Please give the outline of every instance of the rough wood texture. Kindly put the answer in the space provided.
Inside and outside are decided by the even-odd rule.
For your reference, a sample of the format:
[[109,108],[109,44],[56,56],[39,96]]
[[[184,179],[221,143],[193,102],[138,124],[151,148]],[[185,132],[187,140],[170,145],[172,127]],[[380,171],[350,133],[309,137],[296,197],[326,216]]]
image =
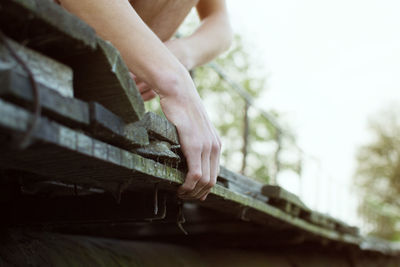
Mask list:
[[129,75],[129,71],[122,59],[117,49],[112,46],[110,42],[102,40],[98,38],[97,50],[91,53],[87,53],[78,57],[69,59],[69,64],[73,67],[74,73],[74,93],[77,98],[88,101],[94,101],[99,103],[118,116],[126,122],[134,122],[141,119],[144,113],[144,103],[133,81]]
[[[146,130],[142,127],[131,124],[126,124],[118,117],[97,103],[91,103],[89,113],[89,105],[81,100],[74,98],[67,98],[50,89],[45,85],[39,83],[38,85],[40,100],[43,112],[47,116],[72,127],[81,129],[89,132],[95,137],[115,145],[131,149],[149,144],[148,136]],[[0,63],[0,97],[29,108],[32,106],[33,96],[31,85],[27,76],[16,71],[9,64],[5,65]]]
[[123,147],[126,149],[131,149],[135,148],[139,146],[145,146],[149,144],[149,140],[147,132],[144,127],[137,126],[133,124],[125,124],[123,120],[99,104],[91,101],[90,106],[90,116],[91,126],[88,130],[93,133],[97,138],[101,137],[101,139],[108,142],[108,143]]
[[158,115],[152,112],[147,112],[144,116],[141,121],[137,122],[137,124],[143,127],[148,131],[149,135],[153,136],[156,139],[163,140],[168,142],[174,145],[179,145],[179,141],[178,134],[174,125],[165,118]]
[[149,145],[144,147],[138,148],[134,151],[137,153],[147,158],[150,158],[162,163],[167,164],[174,166],[178,166],[179,162],[180,162],[180,158],[178,155],[171,151],[171,146],[169,143],[162,141],[151,141]]
[[[44,114],[73,127],[80,127],[89,126],[89,109],[87,104],[75,98],[64,97],[57,92],[49,88],[45,84],[38,83],[39,96],[42,109]],[[33,97],[32,86],[26,74],[23,74],[15,70],[13,66],[9,64],[4,64],[0,61],[0,97],[4,98],[15,103],[31,108],[33,104]]]
[[262,194],[266,196],[272,200],[283,201],[291,203],[299,207],[304,210],[309,210],[299,198],[299,197],[291,193],[279,186],[271,185],[264,185],[261,190]]
[[[27,67],[31,70],[36,82],[46,86],[60,93],[62,96],[73,97],[72,80],[72,70],[68,67],[60,63],[42,55],[15,42],[10,39],[6,38],[7,42],[19,57],[26,63]],[[0,64],[4,66],[9,66],[16,72],[23,76],[27,76],[23,68],[12,56],[7,48],[0,41]]]
[[[22,152],[7,148],[4,143],[7,136],[26,130],[31,115],[22,109],[0,100],[0,113],[5,115],[0,117],[0,139],[2,150],[0,163],[1,167],[22,169],[58,180],[96,187],[111,191],[112,187],[108,187],[103,184],[115,184],[116,195],[123,188],[136,187],[141,184],[148,185],[159,182],[165,190],[175,190],[176,186],[184,181],[184,174],[175,169],[106,144],[55,123],[42,118],[39,126],[34,134],[34,145]],[[212,190],[208,200],[200,204],[225,213],[236,214],[243,220],[276,227],[280,229],[290,228],[317,236],[325,242],[340,242],[345,244],[358,246],[362,240],[358,237],[329,229],[310,223],[286,213],[263,202],[231,191],[220,186],[216,185]]]
[[144,113],[144,106],[141,97],[128,73],[128,70],[121,58],[118,51],[108,42],[98,38],[92,28],[50,0],[20,0],[6,1],[2,0],[0,7],[0,27],[13,38],[19,41],[28,41],[27,45],[73,67],[74,73],[74,87],[76,96],[85,100],[96,101],[102,104],[127,122],[134,122],[141,118]]
[[256,181],[244,176],[233,172],[222,166],[220,166],[220,172],[218,177],[218,181],[222,182],[224,186],[234,191],[253,197],[262,201],[268,201],[268,198],[261,194],[261,189],[263,185],[262,183]]
[[81,54],[96,48],[96,34],[92,28],[82,21],[51,0],[0,0],[0,29],[15,40],[26,43],[27,46],[39,51],[58,60],[66,58],[72,55]]

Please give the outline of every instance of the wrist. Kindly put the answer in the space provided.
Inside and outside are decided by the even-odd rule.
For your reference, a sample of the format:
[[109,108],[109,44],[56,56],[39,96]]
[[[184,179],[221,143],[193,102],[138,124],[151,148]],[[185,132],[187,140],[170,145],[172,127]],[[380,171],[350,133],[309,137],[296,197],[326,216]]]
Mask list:
[[178,98],[185,101],[192,96],[195,96],[197,93],[195,86],[192,80],[188,71],[181,65],[179,69],[175,71],[165,71],[159,74],[159,76],[157,88],[157,92],[161,98]]

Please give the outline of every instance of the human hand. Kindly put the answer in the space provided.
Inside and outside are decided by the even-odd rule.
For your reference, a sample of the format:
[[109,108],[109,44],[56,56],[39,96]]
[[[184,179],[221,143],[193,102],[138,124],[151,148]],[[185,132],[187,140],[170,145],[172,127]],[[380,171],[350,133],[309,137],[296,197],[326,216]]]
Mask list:
[[177,127],[182,151],[186,159],[188,167],[188,171],[185,181],[178,189],[178,196],[183,199],[199,199],[204,201],[210,192],[211,188],[215,185],[219,171],[219,165],[221,146],[221,141],[214,127],[211,123],[199,96],[193,84],[194,90],[184,90],[187,88],[181,88],[179,95],[164,96],[160,96],[160,102],[164,113],[169,120]]

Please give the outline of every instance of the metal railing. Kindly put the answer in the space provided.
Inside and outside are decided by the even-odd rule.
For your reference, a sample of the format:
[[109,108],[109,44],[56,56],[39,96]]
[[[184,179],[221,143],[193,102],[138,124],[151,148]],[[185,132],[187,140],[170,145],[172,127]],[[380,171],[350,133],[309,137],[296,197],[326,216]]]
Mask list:
[[[272,115],[257,105],[253,97],[237,82],[233,81],[217,63],[213,62],[205,65],[210,68],[225,82],[245,101],[245,107],[243,117],[243,143],[241,151],[243,156],[242,158],[241,173],[244,174],[247,166],[247,161],[249,141],[250,127],[251,122],[249,116],[249,109],[253,108],[272,126],[274,130],[273,137],[277,145],[273,155],[274,163],[274,170],[270,178],[271,178],[270,183],[273,184],[277,184],[277,175],[281,170],[282,166],[280,158],[281,153],[282,149],[282,140],[286,133],[276,120],[273,115]],[[296,147],[301,154],[303,152],[297,145]]]

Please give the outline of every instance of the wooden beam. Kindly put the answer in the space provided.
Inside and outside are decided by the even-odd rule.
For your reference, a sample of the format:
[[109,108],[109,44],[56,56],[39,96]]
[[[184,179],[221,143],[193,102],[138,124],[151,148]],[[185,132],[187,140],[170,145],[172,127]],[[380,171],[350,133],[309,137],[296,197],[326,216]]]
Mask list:
[[66,58],[72,55],[81,54],[96,48],[96,35],[94,30],[88,25],[51,0],[0,0],[0,29],[8,35],[19,42],[23,42],[28,46],[58,60]]
[[[5,40],[18,57],[22,60],[31,71],[36,82],[56,91],[62,95],[68,97],[73,97],[72,80],[72,69],[52,59],[40,54],[17,43],[6,37]],[[16,61],[4,44],[0,40],[0,67],[3,69],[11,69],[19,74],[23,76],[27,75],[20,63]]]
[[[44,114],[59,121],[61,121],[69,126],[81,128],[90,125],[89,114],[89,109],[87,104],[78,99],[68,97],[64,97],[54,90],[49,88],[47,84],[38,83],[39,96],[42,109]],[[0,97],[28,108],[32,108],[34,96],[33,98],[32,86],[27,75],[28,74],[18,72],[12,65],[0,63]]]
[[179,139],[177,131],[175,126],[164,117],[162,117],[152,112],[147,112],[144,116],[141,121],[137,122],[137,124],[143,127],[148,131],[149,135],[157,139],[166,141],[174,145],[179,145]]
[[99,103],[126,122],[134,122],[140,120],[144,114],[144,103],[133,81],[129,75],[129,71],[122,59],[118,51],[110,42],[102,40],[98,38],[97,50],[91,53],[69,58],[68,62],[72,67],[74,71],[74,93],[76,97],[86,101],[93,101]]
[[[183,182],[185,174],[177,170],[154,161],[104,143],[41,117],[39,126],[34,133],[33,144],[26,150],[20,151],[7,147],[9,137],[26,130],[31,119],[30,113],[6,102],[0,101],[0,127],[0,139],[1,145],[0,162],[1,168],[14,168],[28,171],[57,180],[100,188],[118,195],[122,188],[136,188],[140,186],[151,186],[158,182],[161,189],[174,192],[177,186]],[[245,221],[250,221],[279,229],[293,229],[317,236],[325,242],[341,242],[347,244],[359,245],[362,241],[360,237],[338,232],[305,221],[299,217],[295,217],[256,199],[229,190],[216,184],[206,201],[200,204],[218,211],[234,215]]]
[[114,145],[128,149],[132,149],[141,146],[141,147],[149,145],[149,138],[146,129],[143,127],[138,126],[134,124],[127,124],[120,118],[116,115],[111,112],[98,103],[94,102],[90,102],[90,117],[91,125],[88,130],[92,133],[95,137]]

